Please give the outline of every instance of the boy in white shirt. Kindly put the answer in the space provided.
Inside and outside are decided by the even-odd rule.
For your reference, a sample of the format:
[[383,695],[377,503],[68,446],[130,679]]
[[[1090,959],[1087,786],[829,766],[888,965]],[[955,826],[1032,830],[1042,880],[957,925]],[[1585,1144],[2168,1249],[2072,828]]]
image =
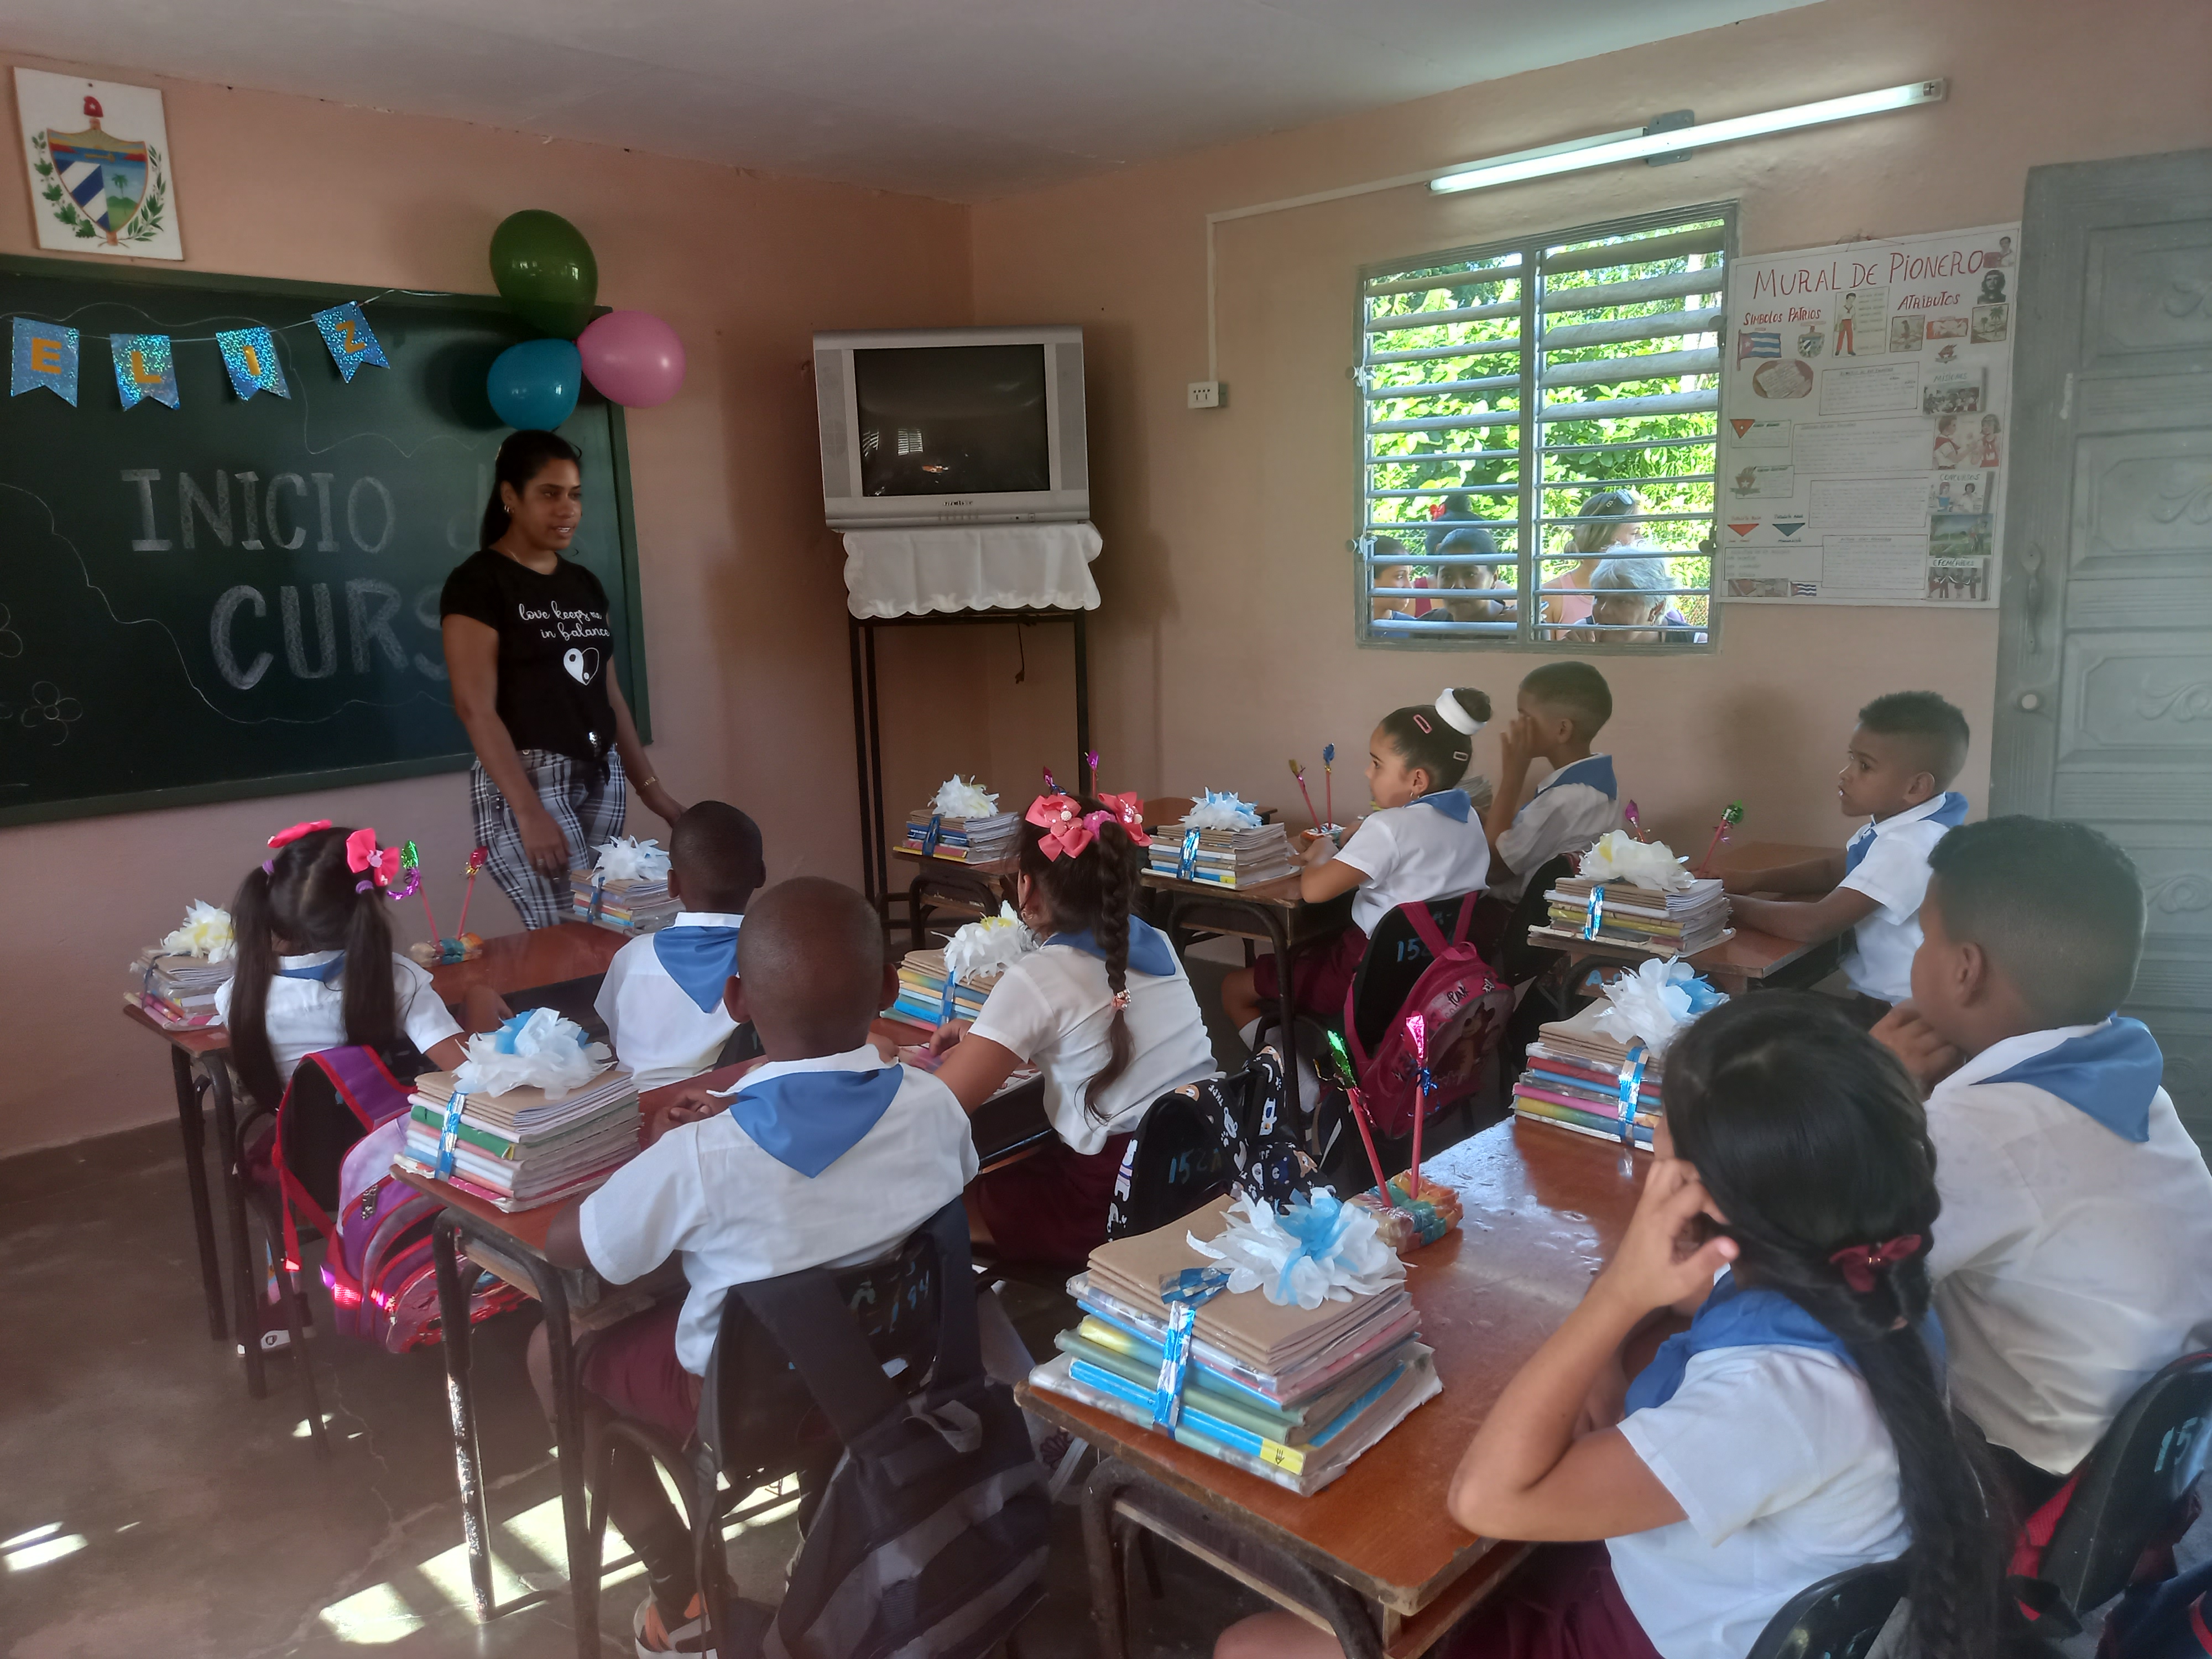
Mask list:
[[[872,1017],[896,995],[896,967],[886,963],[879,920],[859,893],[821,878],[801,878],[768,890],[752,907],[738,943],[738,981],[728,993],[738,1015],[753,1022],[767,1057],[724,1101],[698,1086],[654,1116],[646,1149],[595,1193],[557,1214],[548,1231],[546,1255],[562,1267],[591,1267],[611,1283],[633,1282],[680,1251],[690,1290],[681,1306],[661,1305],[590,1338],[577,1363],[588,1403],[655,1424],[682,1441],[695,1431],[701,1386],[730,1287],[817,1267],[858,1265],[889,1251],[963,1190],[978,1168],[965,1113],[945,1086],[927,1073],[884,1060],[868,1042]],[[690,1532],[667,1502],[650,1459],[618,1443],[607,1499],[609,1512],[646,1565],[653,1590],[635,1620],[639,1652],[698,1651],[701,1635]],[[550,1363],[542,1328],[529,1346],[531,1373],[550,1415]]]
[[[1509,908],[1520,898],[1528,879],[1550,860],[1565,854],[1579,853],[1623,823],[1611,757],[1591,752],[1595,737],[1610,718],[1613,706],[1609,688],[1596,667],[1576,660],[1546,664],[1526,675],[1518,690],[1516,717],[1501,735],[1500,776],[1482,824],[1492,852],[1489,897]],[[1552,774],[1524,805],[1520,799],[1531,763],[1539,758],[1551,766]]]
[[1738,896],[1753,889],[1788,894],[1821,893],[1817,900],[1735,897],[1731,914],[1743,923],[1787,939],[1818,942],[1854,929],[1854,943],[1842,963],[1845,977],[1864,1002],[1866,1021],[1911,995],[1911,963],[1922,939],[1918,913],[1927,887],[1930,851],[1969,811],[1966,797],[1947,788],[1968,752],[1969,732],[1962,713],[1935,692],[1898,692],[1878,697],[1861,709],[1837,789],[1843,814],[1869,818],[1842,851],[1797,865],[1724,877],[1725,890]]
[[2132,989],[2144,927],[2144,902],[2136,868],[2120,848],[2085,824],[2009,817],[1955,830],[1935,848],[1909,1004],[1894,1010],[1874,1030],[1932,1091],[1926,1106],[1942,1207],[1928,1261],[1949,1345],[1952,1395],[1987,1436],[2027,1514],[2049,1498],[2086,1456],[2130,1396],[2164,1364],[2212,1342],[2212,1175],[2160,1085],[2162,1055],[2147,1028],[2113,1012]]
[[607,1025],[611,1047],[633,1073],[641,1092],[712,1069],[737,1023],[724,1006],[723,988],[735,970],[738,933],[746,903],[765,880],[760,831],[746,813],[718,800],[695,804],[678,818],[671,837],[669,889],[686,907],[665,928],[624,944],[610,965],[594,1006]]

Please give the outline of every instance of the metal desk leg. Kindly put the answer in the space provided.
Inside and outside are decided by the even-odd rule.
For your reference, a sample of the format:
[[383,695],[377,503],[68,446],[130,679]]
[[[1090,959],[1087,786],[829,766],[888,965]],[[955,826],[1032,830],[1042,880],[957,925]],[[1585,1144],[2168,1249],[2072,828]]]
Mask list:
[[534,1255],[526,1259],[544,1310],[555,1406],[556,1444],[579,1659],[595,1659],[603,1650],[599,1631],[599,1545],[592,1528],[588,1495],[588,1457],[579,1399],[567,1291],[559,1270]]
[[227,1062],[218,1054],[207,1061],[205,1071],[213,1103],[226,1222],[233,1257],[234,1316],[237,1342],[242,1352],[249,1395],[257,1400],[266,1396],[264,1356],[261,1348],[256,1300],[259,1285],[245,1206],[243,1150],[240,1144]]
[[459,1233],[453,1210],[441,1212],[433,1225],[433,1260],[441,1310],[441,1340],[447,1365],[449,1413],[471,1583],[477,1621],[488,1622],[495,1613],[477,1431],[471,1382],[472,1338],[466,1287],[461,1278]]
[[209,1186],[204,1161],[204,1116],[191,1059],[185,1050],[172,1045],[170,1048],[194,1231],[211,1339],[219,1342],[226,1336],[220,1261],[216,1243]]
[[919,951],[925,947],[926,932],[922,894],[927,872],[917,874],[909,887],[908,895],[910,950]]

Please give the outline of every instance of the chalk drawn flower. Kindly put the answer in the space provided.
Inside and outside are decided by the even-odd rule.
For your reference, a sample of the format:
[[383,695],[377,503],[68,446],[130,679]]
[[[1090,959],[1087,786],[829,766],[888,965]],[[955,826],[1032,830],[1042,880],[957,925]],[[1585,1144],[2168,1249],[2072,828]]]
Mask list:
[[12,613],[5,605],[0,605],[0,659],[14,659],[21,656],[25,647],[23,640],[12,628]]
[[82,719],[83,712],[80,702],[65,695],[52,682],[40,681],[32,687],[32,705],[21,710],[19,721],[27,731],[48,733],[52,746],[58,746],[68,740],[70,726]]

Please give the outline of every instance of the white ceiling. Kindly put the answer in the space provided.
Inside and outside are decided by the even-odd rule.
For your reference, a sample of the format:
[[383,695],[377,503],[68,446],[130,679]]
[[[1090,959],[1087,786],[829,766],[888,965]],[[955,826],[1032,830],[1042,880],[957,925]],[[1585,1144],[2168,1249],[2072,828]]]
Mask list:
[[0,44],[12,52],[478,121],[495,126],[958,200],[1006,195],[1103,169],[1334,117],[1808,3],[1807,0],[0,0]]

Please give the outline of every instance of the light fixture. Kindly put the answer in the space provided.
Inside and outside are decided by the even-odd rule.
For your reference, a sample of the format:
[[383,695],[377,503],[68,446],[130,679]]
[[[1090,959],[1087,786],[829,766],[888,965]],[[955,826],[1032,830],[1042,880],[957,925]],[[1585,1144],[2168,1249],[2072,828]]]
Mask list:
[[1554,148],[1552,153],[1501,156],[1441,174],[1428,181],[1432,192],[1450,193],[1491,187],[1583,169],[1660,156],[1788,130],[1829,123],[1943,100],[1948,85],[1945,78],[1932,79],[1794,106],[1765,113]]

